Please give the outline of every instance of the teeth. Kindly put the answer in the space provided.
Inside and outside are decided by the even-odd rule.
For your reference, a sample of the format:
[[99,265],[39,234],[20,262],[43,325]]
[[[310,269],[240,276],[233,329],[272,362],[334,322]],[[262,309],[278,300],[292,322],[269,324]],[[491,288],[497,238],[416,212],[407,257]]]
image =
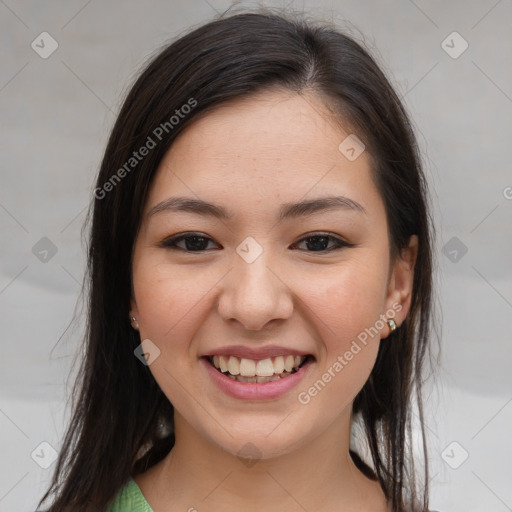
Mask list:
[[284,361],[284,357],[283,356],[279,356],[274,359],[274,372],[277,374],[279,374],[283,372],[285,367]]
[[235,376],[228,374],[227,376],[233,380],[236,380],[240,382],[249,383],[265,383],[275,381],[285,377],[292,373],[287,372],[282,373],[284,374],[264,377],[260,376],[251,377],[241,376],[242,375]]
[[234,356],[216,356],[210,358],[213,365],[222,372],[228,374],[234,379],[244,382],[265,382],[278,379],[282,376],[286,376],[299,367],[307,357],[290,355],[284,356],[279,356],[256,361],[251,359],[243,358],[238,358]]
[[240,362],[238,358],[231,356],[230,357],[228,361],[228,370],[230,374],[235,376],[240,374]]
[[214,364],[218,369],[220,366],[220,370],[225,373],[226,372],[228,371],[228,359],[224,356],[220,355],[222,356],[219,356],[219,365],[218,367],[215,363],[215,357],[214,360]]
[[[266,377],[271,376],[275,373],[274,367],[270,358],[266,358],[268,359],[261,360],[257,363],[255,371],[257,376]],[[276,373],[280,373],[282,372],[278,372]]]
[[255,373],[256,365],[256,364],[254,360],[253,360],[242,358],[240,362],[239,368],[240,370],[240,375],[248,377],[253,377],[257,374]]

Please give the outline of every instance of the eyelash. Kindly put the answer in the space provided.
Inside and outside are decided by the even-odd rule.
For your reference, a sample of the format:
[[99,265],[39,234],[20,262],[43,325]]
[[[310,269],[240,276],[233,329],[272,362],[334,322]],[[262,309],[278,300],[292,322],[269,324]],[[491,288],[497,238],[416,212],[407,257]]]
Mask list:
[[[187,233],[178,235],[168,238],[161,242],[161,247],[173,250],[178,250],[190,253],[202,253],[208,250],[207,249],[196,251],[192,251],[176,246],[180,241],[192,238],[200,238],[211,241],[211,238],[200,233]],[[312,253],[323,254],[349,247],[354,247],[355,245],[347,242],[338,237],[331,235],[328,233],[314,233],[300,239],[295,245],[304,241],[319,238],[326,238],[336,243],[336,247],[319,251],[305,251]]]

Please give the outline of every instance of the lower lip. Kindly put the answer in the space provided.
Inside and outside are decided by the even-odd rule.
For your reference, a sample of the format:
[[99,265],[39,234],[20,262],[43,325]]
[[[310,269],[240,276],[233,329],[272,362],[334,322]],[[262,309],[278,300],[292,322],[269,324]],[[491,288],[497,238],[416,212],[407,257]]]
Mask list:
[[313,361],[310,357],[298,371],[288,376],[275,381],[264,383],[246,383],[231,379],[213,367],[211,363],[205,358],[201,358],[201,362],[205,367],[215,385],[228,396],[239,399],[246,400],[265,400],[279,398],[293,388],[299,383],[309,370]]

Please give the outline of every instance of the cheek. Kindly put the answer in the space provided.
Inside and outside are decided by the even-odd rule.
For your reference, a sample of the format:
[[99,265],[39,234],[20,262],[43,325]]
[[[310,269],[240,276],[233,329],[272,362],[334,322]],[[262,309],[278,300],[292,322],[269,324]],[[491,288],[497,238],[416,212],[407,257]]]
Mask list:
[[300,403],[311,406],[310,413],[317,411],[326,421],[333,420],[347,407],[351,404],[368,379],[375,363],[380,342],[376,340],[366,345],[356,342],[347,344],[346,350],[337,351],[329,360],[326,365],[320,368],[319,375],[309,388],[303,390],[299,397]]
[[149,369],[155,380],[172,404],[177,408],[190,407],[182,388],[183,376],[193,372],[193,362],[190,356],[190,342],[199,323],[197,316],[201,308],[201,299],[211,287],[207,279],[194,278],[185,268],[179,268],[148,258],[134,266],[133,279],[140,327],[139,332],[141,340],[148,339],[158,347],[159,354],[150,365]]
[[148,261],[134,271],[134,286],[141,327],[141,334],[165,346],[174,344],[191,337],[190,329],[201,324],[198,317],[203,309],[201,305],[219,277],[208,272],[202,273],[192,272],[192,267],[182,266],[180,268],[163,263],[152,263]]
[[375,288],[364,286],[360,279],[352,281],[348,280],[332,283],[324,289],[324,293],[317,293],[307,305],[319,316],[315,323],[317,327],[317,334],[322,341],[317,363],[317,373],[309,388],[302,387],[299,402],[312,407],[309,411],[316,411],[323,416],[326,421],[334,420],[354,399],[366,382],[374,366],[380,343],[380,330],[383,325],[379,317],[382,305],[380,294]]
[[317,325],[325,325],[324,339],[329,353],[333,350],[343,350],[347,342],[355,338],[362,332],[376,324],[385,302],[386,281],[385,270],[374,265],[365,265],[351,264],[343,268],[325,275],[322,279],[317,278],[311,281],[308,289],[303,289],[302,295],[308,306],[318,317]]
[[351,264],[324,278],[312,281],[308,290],[304,288],[302,293],[308,309],[312,311],[318,338],[323,341],[320,348],[318,366],[319,377],[315,382],[313,389],[306,390],[305,402],[310,397],[319,407],[327,410],[335,404],[334,408],[337,413],[353,400],[368,378],[375,363],[380,343],[380,332],[384,325],[380,316],[385,299],[386,277],[384,266],[375,264],[369,265],[355,259]]

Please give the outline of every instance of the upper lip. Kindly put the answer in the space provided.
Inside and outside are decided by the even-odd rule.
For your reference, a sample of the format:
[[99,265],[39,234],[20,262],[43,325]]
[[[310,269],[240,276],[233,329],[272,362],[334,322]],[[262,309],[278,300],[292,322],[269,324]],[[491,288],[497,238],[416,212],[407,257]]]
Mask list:
[[292,355],[307,356],[312,354],[310,352],[274,345],[256,348],[239,345],[234,345],[232,346],[226,346],[214,349],[211,350],[203,355],[203,357],[214,356],[214,355],[233,356],[240,358],[258,360],[285,355]]

